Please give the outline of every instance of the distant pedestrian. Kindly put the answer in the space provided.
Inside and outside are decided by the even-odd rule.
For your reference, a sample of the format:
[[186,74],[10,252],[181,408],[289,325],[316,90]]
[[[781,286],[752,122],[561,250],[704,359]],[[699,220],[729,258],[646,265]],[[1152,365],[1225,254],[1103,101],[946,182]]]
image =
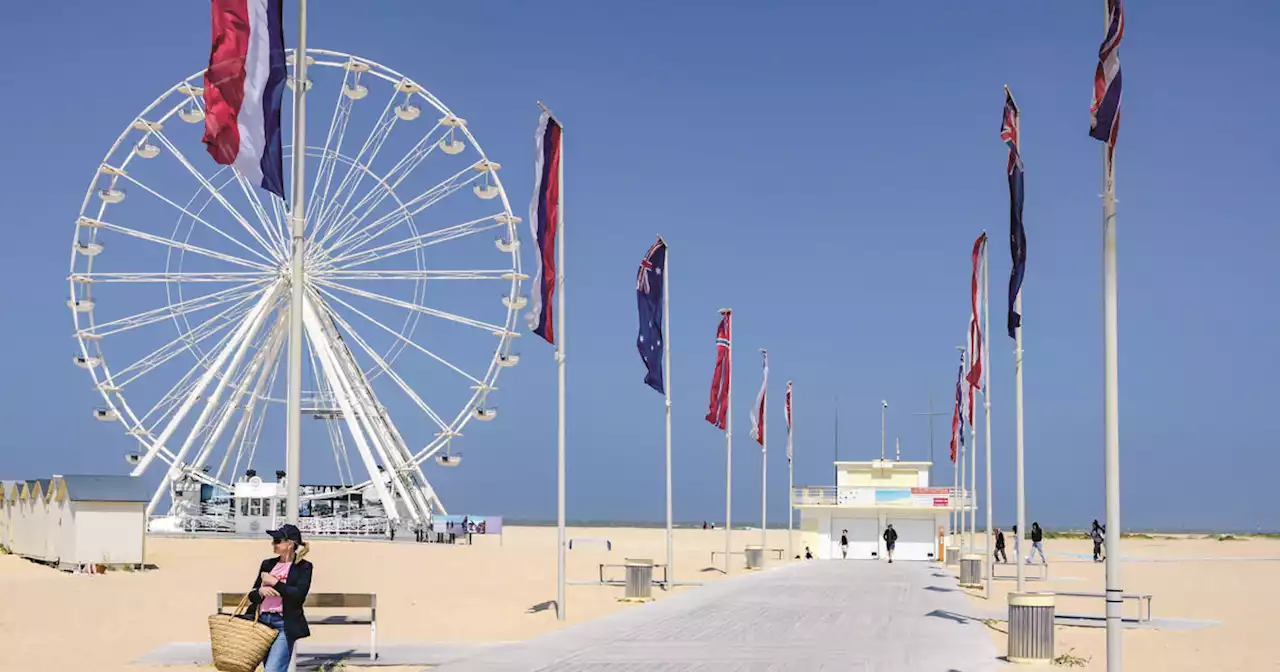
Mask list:
[[993,560],[996,562],[1007,563],[1006,545],[1005,538],[1002,531],[998,528],[994,529],[995,535],[995,548]]
[[805,548],[804,559],[808,560],[812,560],[813,556],[809,547],[807,545]]
[[1105,526],[1100,525],[1096,518],[1093,522],[1089,535],[1093,542],[1093,558],[1094,562],[1101,562],[1105,557],[1103,550],[1103,546],[1105,539]]
[[892,524],[888,524],[883,534],[889,563],[893,563],[893,554],[898,534]]
[[847,536],[847,529],[841,531],[840,546],[842,554],[842,559],[847,559],[848,547],[849,544]]
[[1029,553],[1027,559],[1027,564],[1033,564],[1033,559],[1038,552],[1043,564],[1047,564],[1047,560],[1044,554],[1042,544],[1043,536],[1043,532],[1037,521],[1033,523],[1030,535],[1032,543],[1032,549]]

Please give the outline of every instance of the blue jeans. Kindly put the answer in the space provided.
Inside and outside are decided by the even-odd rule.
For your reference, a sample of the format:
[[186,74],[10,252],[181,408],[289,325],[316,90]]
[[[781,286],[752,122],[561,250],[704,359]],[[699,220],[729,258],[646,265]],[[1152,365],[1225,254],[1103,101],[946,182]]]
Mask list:
[[274,613],[263,613],[260,617],[261,622],[280,631],[280,632],[269,651],[263,663],[265,672],[288,672],[295,641],[287,637],[283,631],[284,623],[282,615]]

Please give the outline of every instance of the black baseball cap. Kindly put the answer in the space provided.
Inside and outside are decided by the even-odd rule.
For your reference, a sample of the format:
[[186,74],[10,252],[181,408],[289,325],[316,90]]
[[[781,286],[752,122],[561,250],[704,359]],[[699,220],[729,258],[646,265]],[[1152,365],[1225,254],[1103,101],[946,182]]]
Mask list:
[[301,544],[302,540],[300,530],[295,526],[291,524],[285,524],[274,530],[268,530],[267,534],[271,536],[274,540],[289,540]]

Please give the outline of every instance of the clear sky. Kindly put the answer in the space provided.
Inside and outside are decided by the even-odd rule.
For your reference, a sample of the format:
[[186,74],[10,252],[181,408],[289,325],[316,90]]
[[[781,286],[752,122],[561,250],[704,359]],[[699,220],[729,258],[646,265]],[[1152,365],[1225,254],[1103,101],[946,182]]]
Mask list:
[[[783,388],[795,380],[796,483],[830,484],[835,396],[840,402],[840,457],[878,457],[880,399],[887,398],[889,445],[900,436],[904,459],[928,458],[927,423],[910,412],[948,408],[968,314],[968,247],[983,228],[991,233],[993,438],[998,523],[1012,519],[1014,421],[1012,341],[1001,330],[1009,266],[1005,149],[997,136],[1003,84],[1011,85],[1023,112],[1028,262],[1024,288],[1026,469],[1029,518],[1051,525],[1085,525],[1103,512],[1100,148],[1087,134],[1092,75],[1102,31],[1102,2],[862,2],[450,3],[314,0],[310,43],[380,61],[417,79],[467,120],[491,158],[501,162],[513,206],[521,215],[531,186],[535,100],[547,101],[566,124],[569,518],[662,520],[663,399],[646,386],[636,352],[636,265],[658,232],[670,243],[676,517],[694,521],[724,517],[724,436],[705,422],[718,307],[735,308],[734,522],[759,521],[760,451],[749,442],[747,410],[759,384],[757,347],[771,351],[769,517],[786,519]],[[1126,94],[1118,154],[1121,434],[1125,526],[1278,528],[1273,480],[1280,467],[1274,430],[1280,244],[1277,135],[1280,5],[1262,0],[1133,2],[1121,51]],[[0,334],[6,355],[0,478],[79,472],[125,473],[123,431],[89,417],[98,400],[87,375],[69,362],[74,344],[65,298],[68,248],[85,185],[115,136],[158,93],[208,62],[208,3],[136,0],[127,3],[18,3],[6,9],[0,124],[6,129],[0,188],[7,243],[0,248]],[[555,514],[555,378],[551,347],[527,334],[518,345],[525,360],[500,378],[500,419],[468,432],[462,468],[428,473],[452,511],[547,519]],[[937,457],[943,462],[949,417],[939,417]],[[276,446],[261,460],[260,471],[282,466]],[[293,45],[293,1],[286,1],[286,40]]]

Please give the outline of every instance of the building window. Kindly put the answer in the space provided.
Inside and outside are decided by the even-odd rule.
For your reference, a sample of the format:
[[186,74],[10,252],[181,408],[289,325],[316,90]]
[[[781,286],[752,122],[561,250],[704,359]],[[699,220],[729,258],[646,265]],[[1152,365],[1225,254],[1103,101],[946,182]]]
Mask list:
[[262,515],[262,499],[258,498],[251,498],[250,500],[249,515],[256,517]]

